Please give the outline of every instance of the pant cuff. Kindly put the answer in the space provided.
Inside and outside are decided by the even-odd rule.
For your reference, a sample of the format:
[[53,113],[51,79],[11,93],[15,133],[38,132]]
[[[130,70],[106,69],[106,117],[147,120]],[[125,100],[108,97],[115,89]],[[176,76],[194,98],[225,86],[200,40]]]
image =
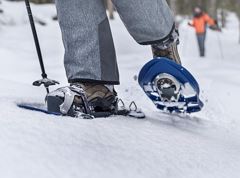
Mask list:
[[111,85],[118,85],[121,83],[118,81],[106,81],[100,80],[86,79],[76,78],[78,79],[69,79],[68,82],[71,83],[92,83],[96,84]]
[[151,45],[161,43],[168,39],[169,39],[169,36],[170,38],[173,32],[176,28],[175,29],[175,24],[173,24],[173,26],[169,34],[165,37],[161,39],[154,40],[154,41],[141,42],[138,44],[143,45]]

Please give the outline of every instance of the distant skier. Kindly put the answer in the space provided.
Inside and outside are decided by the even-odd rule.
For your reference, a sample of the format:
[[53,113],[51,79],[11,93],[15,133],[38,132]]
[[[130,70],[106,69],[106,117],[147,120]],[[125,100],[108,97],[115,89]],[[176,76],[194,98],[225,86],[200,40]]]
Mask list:
[[[114,85],[119,85],[119,76],[114,45],[108,19],[106,15],[106,10],[102,0],[93,0],[89,1],[83,0],[56,0],[56,4],[65,50],[65,54],[64,61],[67,77],[71,87],[75,87],[84,91],[86,96],[87,101],[95,111],[110,111],[115,107],[116,103],[117,94],[114,89]],[[178,36],[174,23],[174,18],[165,0],[154,0],[150,1],[142,0],[132,0],[124,1],[112,0],[121,18],[132,37],[141,45],[151,45],[154,57],[167,57],[179,64],[181,63],[177,48]],[[74,98],[74,102],[81,104],[84,99]]]
[[192,21],[193,22],[189,22],[189,25],[195,28],[198,44],[199,46],[200,56],[203,57],[205,56],[205,41],[206,37],[207,25],[208,25],[213,29],[215,29],[217,24],[216,25],[216,21],[213,19],[199,7],[195,7],[194,10],[194,17]]

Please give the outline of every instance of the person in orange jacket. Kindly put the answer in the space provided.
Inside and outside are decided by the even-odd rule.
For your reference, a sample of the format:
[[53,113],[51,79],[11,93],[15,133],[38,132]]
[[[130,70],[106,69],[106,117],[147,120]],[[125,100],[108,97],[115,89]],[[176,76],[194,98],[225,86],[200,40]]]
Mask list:
[[199,7],[195,7],[194,10],[194,17],[192,21],[193,22],[189,22],[189,25],[195,28],[196,33],[197,37],[198,44],[199,46],[200,56],[203,57],[205,56],[205,44],[206,34],[207,26],[214,27],[214,29],[216,25],[217,25],[215,20],[213,19]]

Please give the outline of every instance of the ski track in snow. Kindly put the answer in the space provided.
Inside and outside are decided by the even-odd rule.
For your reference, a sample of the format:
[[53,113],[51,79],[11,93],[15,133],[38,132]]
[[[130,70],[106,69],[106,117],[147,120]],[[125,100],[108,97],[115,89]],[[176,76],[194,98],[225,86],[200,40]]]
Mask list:
[[[180,51],[184,65],[190,70],[199,81],[201,88],[201,97],[205,104],[203,111],[184,118],[164,114],[156,110],[153,104],[147,98],[134,79],[143,65],[151,58],[151,52],[148,46],[139,46],[129,35],[118,17],[111,24],[115,41],[121,76],[121,85],[117,87],[120,97],[129,104],[133,100],[147,113],[147,120],[138,120],[121,117],[103,118],[92,120],[83,120],[66,117],[51,116],[40,113],[23,110],[17,107],[16,103],[32,101],[39,103],[44,102],[45,88],[35,88],[30,85],[33,81],[40,78],[40,70],[30,29],[23,2],[13,3],[3,1],[2,6],[6,8],[4,18],[0,16],[0,21],[7,25],[0,25],[0,80],[1,84],[0,91],[0,177],[7,178],[72,178],[76,177],[87,178],[105,178],[109,177],[120,178],[157,178],[161,177],[194,178],[221,178],[238,177],[240,173],[240,140],[240,124],[239,119],[240,111],[238,107],[239,94],[240,48],[235,37],[237,32],[236,18],[232,13],[229,17],[229,26],[221,34],[209,30],[207,36],[207,58],[199,59],[196,43],[196,39],[193,29],[187,26],[187,22],[183,23],[180,28],[181,40]],[[33,11],[36,17],[43,19],[48,25],[44,27],[37,25],[45,63],[49,77],[59,80],[62,85],[67,85],[63,63],[63,48],[61,40],[61,34],[57,22],[52,22],[51,17],[56,13],[53,5],[43,5],[41,6],[33,6]]]

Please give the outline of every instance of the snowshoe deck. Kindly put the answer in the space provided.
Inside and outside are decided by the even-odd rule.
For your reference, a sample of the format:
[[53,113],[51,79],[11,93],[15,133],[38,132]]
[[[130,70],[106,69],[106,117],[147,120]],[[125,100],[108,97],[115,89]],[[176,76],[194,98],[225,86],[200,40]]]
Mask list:
[[[76,116],[77,118],[86,119],[102,118],[107,117],[116,116],[120,116],[131,117],[139,119],[143,119],[145,118],[145,114],[140,110],[138,109],[136,110],[126,109],[122,107],[122,108],[113,113],[109,112],[96,112],[91,115],[82,113],[80,113]],[[53,112],[49,112],[44,104],[34,103],[20,103],[16,105],[20,108],[32,111],[40,112],[45,114],[59,116],[63,116],[62,114]]]
[[151,99],[158,109],[172,113],[174,112],[181,113],[190,113],[197,112],[201,110],[203,106],[203,104],[199,98],[200,91],[199,86],[197,82],[190,72],[182,66],[177,64],[171,60],[164,58],[155,58],[149,62],[144,66],[140,72],[139,77],[139,83],[142,88],[149,98]]

